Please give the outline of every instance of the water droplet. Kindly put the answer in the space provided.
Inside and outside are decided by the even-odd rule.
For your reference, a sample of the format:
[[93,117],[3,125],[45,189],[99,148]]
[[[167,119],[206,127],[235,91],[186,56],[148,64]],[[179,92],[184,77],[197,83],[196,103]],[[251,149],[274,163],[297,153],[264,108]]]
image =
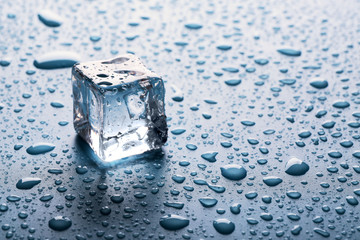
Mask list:
[[56,174],[62,174],[63,172],[63,170],[62,169],[54,168],[50,168],[52,169],[48,169],[48,173],[54,174],[58,175]]
[[6,198],[9,202],[16,202],[21,200],[22,199],[18,196],[15,195],[11,195]]
[[237,203],[234,203],[234,204],[230,206],[230,209],[231,213],[235,214],[239,214],[241,211],[241,204]]
[[311,86],[318,89],[324,89],[324,88],[328,87],[328,81],[326,80],[321,79],[317,78],[315,79],[313,79],[310,83]]
[[210,197],[206,197],[204,198],[200,198],[199,201],[203,207],[209,208],[215,206],[217,204],[218,200],[215,199]]
[[261,213],[260,216],[260,218],[266,221],[272,221],[273,220],[273,216],[269,213]]
[[101,36],[90,36],[89,40],[90,38],[90,41],[95,42],[97,42],[101,40]]
[[288,213],[287,216],[290,220],[294,221],[298,221],[302,218],[300,216],[294,213]]
[[232,47],[229,45],[221,45],[217,46],[217,49],[224,51],[227,51],[231,49]]
[[302,230],[302,227],[300,225],[296,225],[291,229],[291,233],[294,235],[299,235]]
[[282,54],[288,56],[293,56],[293,57],[297,56],[301,56],[301,52],[302,51],[288,48],[283,48],[285,49],[278,49],[277,51]]
[[111,212],[111,208],[108,207],[108,206],[104,206],[100,209],[100,213],[105,216],[109,215]]
[[221,193],[225,192],[226,188],[222,186],[218,185],[212,185],[208,184],[208,187],[212,190],[217,193]]
[[168,207],[171,207],[177,209],[182,209],[184,207],[184,203],[178,202],[164,202],[164,205]]
[[57,102],[51,102],[50,105],[55,108],[62,108],[65,106],[61,103]]
[[220,234],[227,235],[232,233],[235,229],[235,224],[229,220],[224,218],[222,219],[218,219],[214,221],[213,220],[213,225],[216,231],[220,233]]
[[255,124],[255,122],[247,120],[243,120],[245,121],[241,121],[241,125],[242,124],[245,126],[254,126]]
[[239,72],[239,69],[238,68],[230,67],[225,67],[221,69],[223,70],[223,71],[231,73],[235,73]]
[[11,62],[10,59],[1,59],[0,62],[0,66],[5,67],[9,66]]
[[263,133],[266,135],[270,135],[275,133],[275,130],[271,129],[267,129],[269,130],[265,130]]
[[256,59],[253,61],[257,64],[261,65],[261,66],[265,65],[269,63],[269,60],[265,59]]
[[268,186],[275,186],[281,183],[282,183],[283,180],[281,178],[274,176],[268,176],[263,178],[263,182]]
[[195,151],[197,148],[197,146],[193,144],[186,144],[186,148],[192,151]]
[[331,121],[327,121],[323,123],[322,126],[323,127],[327,129],[330,129],[334,127],[336,123],[337,122]]
[[124,197],[120,195],[112,195],[110,198],[110,200],[114,203],[119,204],[117,203],[122,203],[124,201]]
[[254,191],[251,191],[247,193],[246,192],[245,197],[248,199],[253,199],[257,197],[258,195],[258,193]]
[[61,26],[61,25],[63,21],[61,17],[55,13],[50,10],[41,10],[38,15],[39,20],[44,24],[49,27],[57,27]]
[[318,228],[314,228],[314,232],[320,235],[321,236],[326,238],[330,236],[330,233],[325,230]]
[[53,218],[48,222],[48,226],[52,229],[56,231],[62,231],[66,230],[71,227],[72,223],[72,221],[67,217],[61,216],[57,216]]
[[183,129],[175,129],[170,132],[175,135],[179,135],[185,132],[187,130]]
[[225,83],[226,84],[229,86],[236,86],[240,84],[242,80],[240,79],[232,79],[230,80],[226,80]]
[[285,85],[292,85],[296,83],[296,79],[282,79],[280,80],[279,81],[279,82]]
[[45,153],[53,150],[55,147],[54,145],[47,143],[38,143],[36,144],[35,144],[26,149],[26,152],[31,155],[36,155]]
[[41,179],[39,178],[26,177],[21,179],[17,182],[16,186],[18,189],[22,189],[27,190],[32,188],[41,182]]
[[162,227],[167,230],[171,230],[173,231],[181,229],[189,225],[189,220],[181,216],[173,214],[168,214],[168,215],[161,217],[160,221],[159,222]]
[[301,197],[301,193],[298,193],[300,192],[293,190],[289,190],[291,191],[286,192],[286,195],[290,198],[295,199],[299,199]]
[[309,170],[309,165],[297,158],[294,157],[289,160],[288,161],[285,167],[286,168],[285,172],[290,175],[294,176],[298,176],[303,175]]
[[178,175],[174,175],[173,177],[172,175],[172,180],[176,182],[177,183],[183,183],[184,182],[186,178],[184,176]]
[[346,200],[350,205],[355,206],[359,204],[359,202],[355,197],[351,196],[347,196],[346,199]]
[[301,138],[307,138],[311,136],[311,132],[306,130],[304,130],[297,135]]
[[3,204],[0,204],[0,212],[6,212],[9,208],[5,203],[1,203]]
[[53,199],[53,195],[47,194],[45,195],[41,197],[40,196],[40,201],[45,202],[49,201]]
[[350,105],[351,104],[346,101],[338,101],[334,103],[333,104],[332,106],[336,108],[342,109],[346,108],[350,106]]
[[207,152],[209,153],[205,153],[201,155],[202,158],[210,162],[216,162],[216,154],[217,156],[218,152]]
[[67,68],[71,67],[76,63],[80,61],[80,56],[77,54],[73,52],[65,51],[53,51],[55,52],[50,52],[40,56],[34,60],[34,66],[40,69],[50,69]]
[[328,155],[333,158],[341,158],[342,157],[342,153],[339,153],[341,152],[334,150],[330,150],[332,151],[328,152]]
[[233,164],[228,164],[230,165],[226,165],[220,168],[222,176],[230,180],[239,180],[243,179],[247,176],[247,172],[246,169],[239,165]]
[[268,196],[263,196],[262,199],[263,202],[269,204],[272,202],[272,197]]
[[194,23],[188,23],[190,24],[185,24],[185,27],[189,29],[196,30],[203,28],[202,27],[202,25]]
[[88,172],[88,168],[85,166],[77,166],[76,169],[76,173],[82,175]]

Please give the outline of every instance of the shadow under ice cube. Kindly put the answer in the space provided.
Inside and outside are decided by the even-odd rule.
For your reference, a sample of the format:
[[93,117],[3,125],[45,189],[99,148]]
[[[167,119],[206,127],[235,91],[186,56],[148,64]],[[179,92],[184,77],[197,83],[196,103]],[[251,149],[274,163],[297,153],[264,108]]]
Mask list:
[[135,55],[127,54],[111,60],[74,64],[72,71],[72,75],[74,106],[74,126],[77,133],[85,140],[100,159],[102,161],[107,163],[122,159],[160,148],[167,141],[167,126],[164,105],[164,97],[165,91],[163,82],[161,78],[153,72],[147,69]]

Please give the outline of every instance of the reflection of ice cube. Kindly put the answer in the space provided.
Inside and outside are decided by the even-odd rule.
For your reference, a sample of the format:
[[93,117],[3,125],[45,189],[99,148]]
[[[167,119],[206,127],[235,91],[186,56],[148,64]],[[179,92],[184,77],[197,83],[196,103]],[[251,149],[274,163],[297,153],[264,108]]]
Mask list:
[[106,162],[110,162],[159,148],[166,142],[167,136],[167,131],[166,118],[164,110],[164,85],[162,79],[145,67],[138,58],[133,55],[128,54],[111,60],[76,64],[73,68],[72,74],[74,102],[74,127],[77,132],[90,146],[102,161]]

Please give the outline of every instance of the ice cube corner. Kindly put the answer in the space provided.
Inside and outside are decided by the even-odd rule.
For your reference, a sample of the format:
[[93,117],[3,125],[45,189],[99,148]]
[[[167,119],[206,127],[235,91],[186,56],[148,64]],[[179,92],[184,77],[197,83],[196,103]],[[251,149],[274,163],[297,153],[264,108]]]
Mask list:
[[139,58],[131,54],[127,54],[105,61],[97,61],[75,64],[72,69],[73,101],[73,113],[74,127],[76,131],[89,145],[101,161],[108,163],[160,148],[167,141],[167,127],[164,102],[165,90],[162,78],[153,72],[146,68]]

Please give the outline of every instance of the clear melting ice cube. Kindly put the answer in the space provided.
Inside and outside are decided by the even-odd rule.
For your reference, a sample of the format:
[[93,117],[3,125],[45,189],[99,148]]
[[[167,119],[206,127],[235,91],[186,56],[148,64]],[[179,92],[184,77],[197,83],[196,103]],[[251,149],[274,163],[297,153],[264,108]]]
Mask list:
[[74,126],[77,133],[85,140],[100,159],[102,161],[107,163],[122,159],[160,148],[167,141],[167,126],[164,105],[164,99],[165,91],[163,81],[160,77],[153,72],[147,69],[137,57],[131,54],[126,54],[110,60],[74,64],[72,71],[73,94],[74,112]]

